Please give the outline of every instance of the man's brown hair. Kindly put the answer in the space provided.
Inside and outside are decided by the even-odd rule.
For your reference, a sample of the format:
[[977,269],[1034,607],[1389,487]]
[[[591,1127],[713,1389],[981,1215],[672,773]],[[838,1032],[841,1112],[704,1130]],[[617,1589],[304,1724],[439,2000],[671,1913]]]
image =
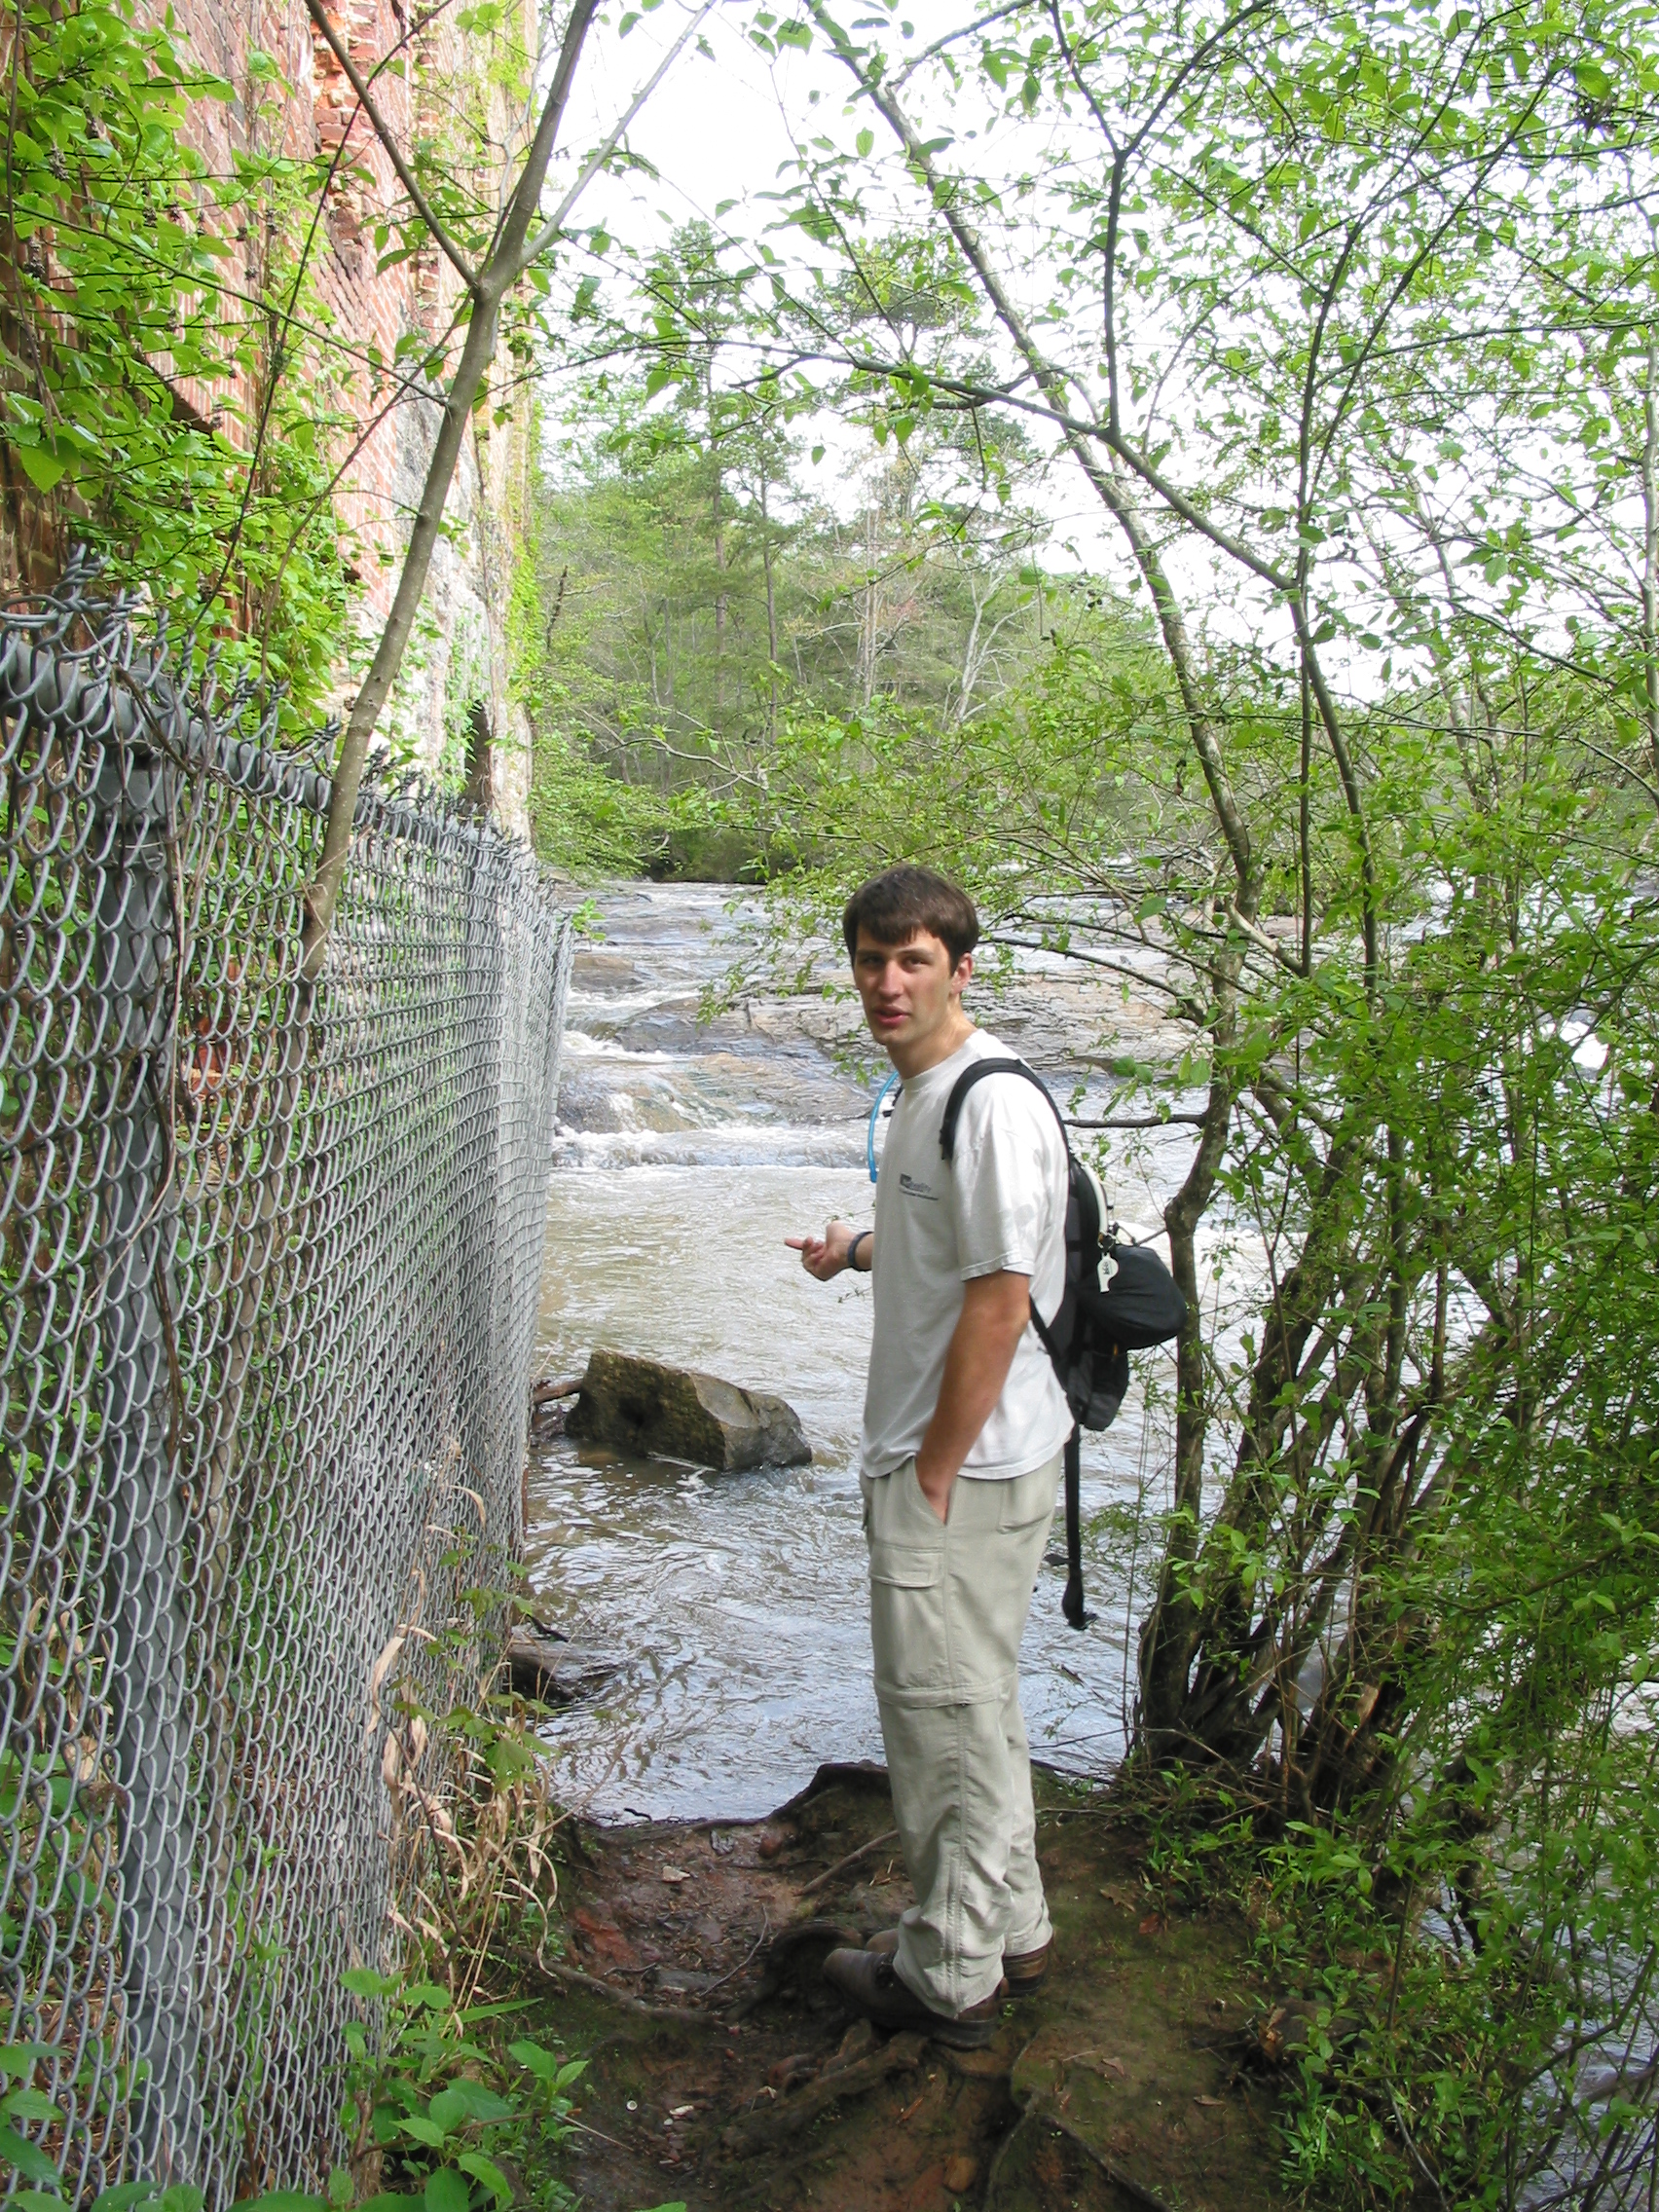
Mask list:
[[877,945],[902,946],[923,931],[943,942],[953,967],[977,944],[980,929],[974,903],[960,887],[925,867],[903,863],[864,883],[844,907],[843,936],[850,958],[856,955],[861,928]]

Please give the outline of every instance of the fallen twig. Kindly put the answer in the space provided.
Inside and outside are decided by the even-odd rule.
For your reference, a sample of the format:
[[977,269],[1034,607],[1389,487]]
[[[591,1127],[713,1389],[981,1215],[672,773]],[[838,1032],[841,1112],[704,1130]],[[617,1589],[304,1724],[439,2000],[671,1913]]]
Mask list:
[[539,1972],[558,1982],[603,1998],[622,2009],[644,2017],[707,2027],[714,2024],[712,2014],[691,2009],[651,2005],[619,1990],[609,1983],[559,1963],[538,1957],[535,1963]]
[[898,1840],[899,1832],[896,1828],[871,1839],[844,1857],[803,1886],[797,1895],[803,1899],[809,1896],[884,1845]]
[[761,1931],[751,1949],[739,1965],[710,1984],[704,1995],[711,1995],[714,1990],[723,1986],[746,1969],[765,1942],[770,1932],[769,1916],[763,1908]]
[[567,2117],[561,2123],[597,2139],[626,2153],[630,2152],[630,2146],[620,2142],[615,2138],[579,2120]]

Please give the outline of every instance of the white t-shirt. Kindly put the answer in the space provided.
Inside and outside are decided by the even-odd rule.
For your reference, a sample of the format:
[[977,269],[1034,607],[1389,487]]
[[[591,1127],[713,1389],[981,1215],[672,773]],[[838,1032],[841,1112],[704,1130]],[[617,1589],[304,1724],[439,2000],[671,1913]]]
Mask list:
[[[1014,1057],[992,1035],[976,1030],[954,1055],[904,1084],[890,1123],[877,1187],[873,1261],[874,1327],[863,1427],[861,1466],[872,1478],[889,1473],[918,1451],[938,1401],[949,1343],[962,1308],[964,1281],[1004,1270],[1028,1275],[1034,1302],[1047,1319],[1058,1309],[1064,1282],[1067,1182],[1064,1142],[1053,1110],[1026,1078],[1011,1074],[980,1079],[966,1095],[958,1121],[952,1164],[941,1159],[939,1135],[947,1099],[958,1078],[977,1057]],[[961,1469],[965,1477],[1006,1480],[1036,1469],[1060,1453],[1073,1425],[1070,1412],[1041,1340],[1028,1326],[1018,1344],[1005,1388]]]

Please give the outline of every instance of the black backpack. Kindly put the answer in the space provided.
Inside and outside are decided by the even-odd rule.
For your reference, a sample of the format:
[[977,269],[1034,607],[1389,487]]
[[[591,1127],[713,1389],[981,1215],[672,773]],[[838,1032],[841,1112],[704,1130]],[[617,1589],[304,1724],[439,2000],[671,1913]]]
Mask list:
[[1021,1059],[999,1057],[976,1060],[957,1080],[947,1100],[940,1127],[940,1152],[947,1164],[953,1160],[955,1133],[963,1100],[973,1085],[992,1074],[1014,1073],[1035,1085],[1054,1112],[1066,1149],[1068,1193],[1065,1227],[1065,1281],[1060,1306],[1048,1322],[1032,1304],[1030,1321],[1048,1352],[1075,1420],[1064,1452],[1068,1579],[1061,1608],[1070,1626],[1080,1630],[1087,1626],[1081,1561],[1080,1488],[1080,1428],[1104,1429],[1114,1419],[1129,1383],[1128,1351],[1164,1343],[1179,1333],[1188,1314],[1185,1300],[1166,1268],[1148,1247],[1120,1241],[1093,1170],[1072,1153],[1064,1119],[1041,1079]]

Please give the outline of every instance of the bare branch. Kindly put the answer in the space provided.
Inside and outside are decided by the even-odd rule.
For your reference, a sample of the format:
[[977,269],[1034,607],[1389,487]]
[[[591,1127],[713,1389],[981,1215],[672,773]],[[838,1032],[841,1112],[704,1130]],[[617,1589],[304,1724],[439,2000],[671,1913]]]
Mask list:
[[1009,17],[1025,11],[1031,0],[1008,0],[1005,4],[943,35],[913,55],[893,78],[895,89],[902,88],[923,65],[962,40],[983,32],[992,24]]
[[589,184],[614,153],[625,132],[718,2],[706,0],[663,57],[655,71],[636,94],[600,148],[590,158],[547,223],[523,248],[521,269],[529,266],[555,243],[574,204]]
[[417,212],[469,292],[476,294],[479,279],[429,205],[388,125],[378,109],[368,86],[336,30],[323,0],[306,0],[309,15],[336,57]]

